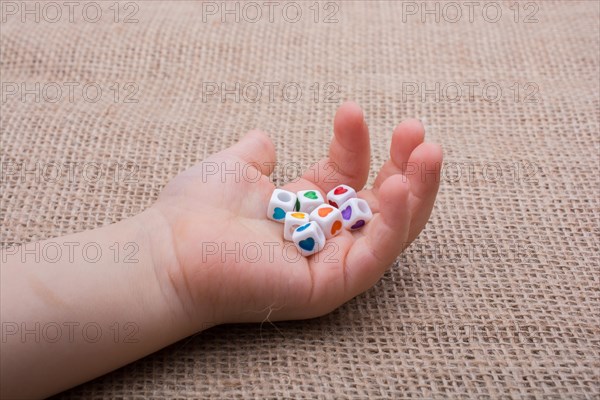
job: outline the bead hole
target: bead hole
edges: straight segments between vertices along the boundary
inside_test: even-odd
[[[363,200],[358,202],[358,206],[359,210],[363,212],[364,213],[368,213],[368,209],[365,201]]]
[[[287,202],[291,200],[291,197],[289,193],[283,192],[279,192],[277,196],[278,199],[283,202]]]

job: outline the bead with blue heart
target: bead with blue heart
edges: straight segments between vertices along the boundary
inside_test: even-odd
[[[326,238],[322,230],[318,224],[313,222],[308,222],[298,227],[292,235],[292,239],[301,255],[308,256],[322,250],[325,244]]]

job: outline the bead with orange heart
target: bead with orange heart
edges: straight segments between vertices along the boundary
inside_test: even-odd
[[[309,214],[307,213],[295,211],[290,211],[285,213],[284,228],[284,239],[292,242],[292,237],[295,230],[299,227],[309,222]]]
[[[322,204],[310,213],[310,220],[317,223],[325,235],[326,239],[329,239],[337,235],[341,232],[343,225],[342,215],[340,210],[328,204]]]

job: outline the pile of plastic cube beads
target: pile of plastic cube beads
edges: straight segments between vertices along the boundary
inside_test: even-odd
[[[331,190],[327,195],[327,204],[318,190],[304,190],[295,194],[282,189],[275,189],[270,199],[267,214],[268,218],[284,224],[283,239],[293,241],[300,253],[304,256],[308,256],[322,250],[327,240],[337,235],[344,229],[352,231],[361,228],[372,219],[372,213],[366,201],[357,197],[355,190],[347,185],[340,185]]]

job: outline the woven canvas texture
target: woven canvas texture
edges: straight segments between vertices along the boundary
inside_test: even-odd
[[[1,119],[2,160],[35,172],[20,174],[4,172],[1,184],[2,244],[28,242],[94,228],[132,216],[148,207],[171,177],[209,155],[233,144],[247,131],[256,127],[269,132],[276,146],[280,163],[298,162],[305,168],[326,154],[335,110],[346,99],[362,105],[372,137],[372,170],[370,181],[388,156],[392,129],[403,119],[416,116],[426,124],[427,139],[444,145],[445,163],[438,200],[426,229],[376,286],[324,317],[308,321],[222,326],[211,329],[62,394],[58,398],[409,398],[496,398],[501,397],[600,398],[600,228],[598,163],[600,147],[599,50],[600,13],[598,1],[520,2],[497,2],[503,15],[497,22],[495,11],[481,1],[471,17],[465,5],[459,18],[446,2],[426,2],[436,15],[422,15],[423,2],[379,1],[295,2],[283,17],[281,2],[270,21],[264,5],[260,19],[245,3],[227,3],[238,14],[220,16],[221,2],[159,1],[119,3],[120,15],[115,19],[113,2],[99,2],[104,15],[97,23],[82,19],[82,6],[75,9],[72,23],[64,6],[58,22],[49,8],[39,21],[10,16],[1,25],[0,62],[3,91]],[[276,167],[276,182],[288,180],[290,173]],[[16,82],[35,94],[13,93]],[[68,96],[68,82],[75,83],[73,99]],[[56,101],[56,84],[63,95]]]

